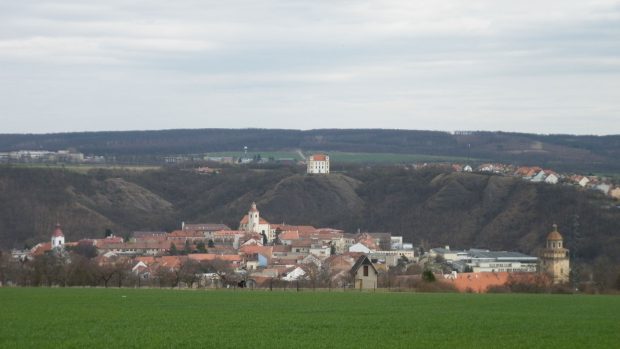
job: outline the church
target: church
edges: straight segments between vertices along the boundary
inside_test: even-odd
[[[554,223],[553,228],[554,230],[548,234],[547,238],[546,247],[542,251],[540,258],[540,270],[548,275],[552,278],[552,282],[555,284],[567,283],[569,280],[570,267],[569,256],[569,249],[564,248],[562,235],[558,231],[558,226]]]
[[[261,218],[255,202],[253,202],[249,211],[247,215],[244,216],[240,222],[239,230],[253,233],[264,234],[269,242],[275,239],[275,234],[271,228],[271,224],[267,221],[265,219]]]

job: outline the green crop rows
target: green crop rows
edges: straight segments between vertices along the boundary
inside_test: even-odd
[[[617,348],[620,341],[620,297],[608,296],[434,294],[394,293],[325,292],[211,291],[147,290],[121,289],[6,289],[0,289],[0,348],[195,348],[423,348]]]

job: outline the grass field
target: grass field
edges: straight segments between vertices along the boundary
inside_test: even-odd
[[[0,348],[128,348],[132,347],[203,348],[443,348],[617,348],[620,343],[620,297],[609,296],[440,294],[329,292],[205,291],[110,289],[0,289]]]
[[[440,156],[419,154],[382,153],[359,153],[337,152],[329,152],[330,160],[337,162],[364,163],[403,163],[426,162],[467,162],[467,158],[457,157]],[[479,160],[472,158],[470,162]]]
[[[416,154],[388,153],[358,153],[331,151],[327,152],[330,156],[330,160],[334,163],[383,163],[387,164],[394,163],[433,162],[467,162],[467,158],[459,157],[437,156],[432,155]],[[292,158],[297,160],[301,160],[299,153],[293,152],[266,152],[256,151],[247,153],[249,157],[253,157],[258,154],[263,158]],[[209,153],[209,156],[230,156],[237,157],[242,154],[239,152],[218,152],[216,153]],[[471,159],[471,162],[479,162],[479,159]],[[312,154],[312,152],[305,152],[306,156]]]

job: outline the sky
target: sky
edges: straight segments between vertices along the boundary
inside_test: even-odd
[[[212,1],[156,0],[56,1],[0,0],[0,133],[38,133],[113,130],[140,130],[186,128],[373,128],[439,130],[495,130],[539,133],[620,134],[620,1],[556,0],[327,1],[317,0]]]

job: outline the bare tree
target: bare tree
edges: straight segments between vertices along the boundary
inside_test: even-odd
[[[178,270],[178,273],[180,281],[184,282],[188,288],[192,288],[194,284],[198,281],[199,277],[200,267],[200,263],[194,260],[188,258],[188,259],[182,261],[180,266]]]

